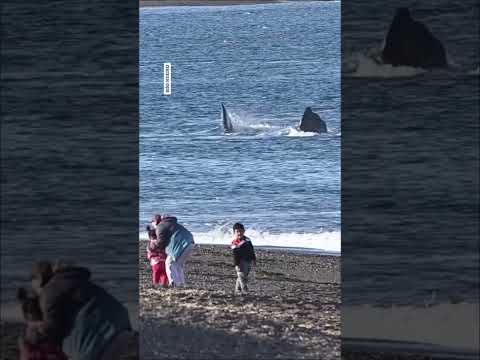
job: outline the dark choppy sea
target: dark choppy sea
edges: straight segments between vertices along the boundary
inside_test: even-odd
[[[342,305],[342,336],[386,340],[376,346],[407,348],[414,352],[426,347],[430,354],[435,351],[445,354],[447,349],[434,348],[433,344],[478,352],[479,342],[479,196],[479,1],[443,1],[355,1],[342,3],[342,157],[342,164],[347,170],[342,175]],[[373,60],[379,53],[387,30],[398,7],[408,7],[414,19],[423,22],[447,49],[449,70],[426,71],[419,68],[382,66]],[[391,340],[411,342],[395,344]],[[452,352],[450,358],[460,356]],[[416,348],[413,342],[423,344]]]

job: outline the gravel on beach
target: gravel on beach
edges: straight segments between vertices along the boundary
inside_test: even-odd
[[[151,286],[150,268],[145,256],[145,242],[140,249],[140,350],[142,359],[277,359],[340,359],[340,257],[272,250],[256,249],[257,267],[249,277],[250,293],[245,296],[233,295],[236,276],[230,248],[223,246],[197,245],[186,266],[187,287],[175,289],[156,289]]]

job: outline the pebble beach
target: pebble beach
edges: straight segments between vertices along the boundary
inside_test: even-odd
[[[292,359],[340,359],[340,257],[287,251],[256,249],[257,265],[249,280],[250,291],[247,296],[234,295],[235,273],[230,249],[225,246],[197,245],[186,267],[187,287],[174,289],[156,289],[151,286],[149,265],[144,256],[145,249],[142,243],[140,251],[139,277],[140,281],[140,350],[142,359]]]

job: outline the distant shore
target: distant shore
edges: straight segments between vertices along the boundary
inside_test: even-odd
[[[204,0],[144,0],[140,0],[140,7],[147,7],[170,6],[216,6],[239,5],[265,4],[274,3],[280,3],[286,0]]]

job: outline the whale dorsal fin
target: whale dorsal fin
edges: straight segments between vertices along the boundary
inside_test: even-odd
[[[221,104],[222,110],[222,121],[224,129],[225,133],[229,133],[233,132],[233,127],[230,116],[229,115],[223,103]]]

